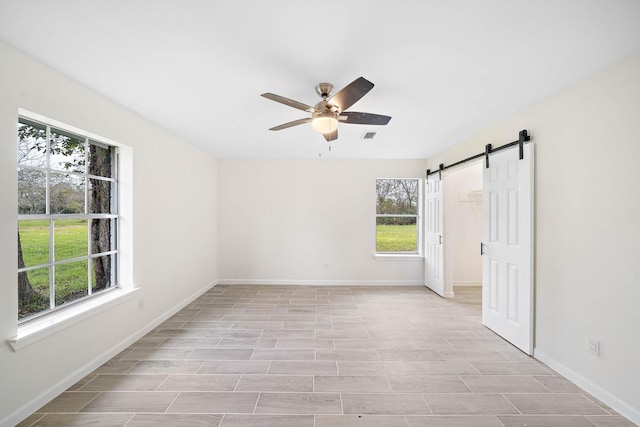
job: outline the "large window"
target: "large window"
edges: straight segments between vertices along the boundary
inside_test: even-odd
[[[419,208],[419,179],[376,179],[376,253],[396,253],[415,254],[419,253],[419,237],[420,233]]]
[[[18,159],[18,274],[19,322],[30,319],[112,288],[116,286],[117,248],[116,234],[118,218],[117,203],[117,174],[116,147],[82,136],[80,131],[72,131],[20,116],[17,127]]]

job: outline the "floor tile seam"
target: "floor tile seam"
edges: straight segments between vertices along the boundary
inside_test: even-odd
[[[593,420],[589,419],[589,417],[594,415],[574,414],[500,414],[495,417],[503,416],[501,417],[510,417],[523,418],[527,417],[538,418],[570,418],[568,417],[574,418],[579,417],[577,418],[582,418],[591,423],[595,427],[597,427]],[[612,415],[606,415],[603,417],[609,417]]]
[[[595,415],[584,415],[584,419],[585,418],[596,427],[600,426],[593,420],[589,417],[597,416]],[[612,417],[619,416],[621,417],[626,421],[632,422],[625,417],[620,415],[605,415],[605,417]],[[602,416],[601,414],[600,416]]]
[[[102,392],[97,392],[95,396],[92,398],[84,405],[75,412],[75,413],[79,413],[91,403],[101,395],[104,393]]]
[[[430,415],[434,415],[434,413],[432,409],[428,403],[424,394],[425,393],[419,393],[419,394],[421,398],[428,410],[430,414]]]
[[[592,403],[602,410],[608,415],[614,416],[621,415],[616,412],[617,413],[612,413],[609,409],[614,410],[610,408],[600,405],[601,402],[593,396],[588,393],[586,393],[582,391],[582,392],[576,394],[580,394],[583,398]],[[560,393],[555,393],[558,394]]]
[[[559,376],[559,374],[549,367],[542,362],[531,356],[530,361],[532,362],[544,370],[548,372],[547,376],[548,375],[555,376]]]
[[[521,360],[513,360],[509,355],[504,353],[504,350],[495,350],[499,353],[509,361],[523,361]]]
[[[34,426],[48,414],[46,413],[35,413],[30,415],[40,415],[37,419],[33,420],[33,422],[29,424],[30,425],[25,427],[30,427]]]
[[[536,382],[546,389],[549,390],[550,393],[558,394],[560,392],[555,392],[548,387],[536,378],[535,375],[531,375],[531,378]]]
[[[150,392],[163,391],[158,389],[166,382],[169,377],[169,374],[129,374],[128,376],[138,375],[143,376],[164,376],[164,379],[152,390],[115,390],[118,391],[146,391]],[[110,375],[114,376],[119,374],[107,374],[105,375]],[[127,374],[120,374],[123,376],[127,376]],[[100,390],[103,391],[112,391],[110,390]],[[88,385],[88,383],[83,386],[83,387],[87,385]]]
[[[534,376],[539,374],[519,373],[492,373],[488,374],[484,373],[479,373],[481,374],[463,374],[461,375],[472,377],[528,377],[533,378]],[[548,375],[543,375],[546,376]]]
[[[239,374],[233,389],[232,392],[236,392],[237,390],[238,385],[239,385],[242,378],[243,374]]]
[[[305,392],[285,390],[286,391],[264,391],[246,392],[249,393],[255,393],[275,395],[285,395],[283,394],[292,395],[298,395],[302,394],[307,395],[311,394],[319,396],[324,395],[331,395],[335,397],[337,395],[341,392],[331,391],[323,391],[311,392],[307,391]]]
[[[256,412],[257,407],[261,397],[262,397],[262,392],[258,392],[258,395],[253,409],[252,414],[255,414]]]
[[[501,396],[521,415],[526,415],[521,411],[516,407],[516,406],[507,396],[507,394],[514,394],[512,393],[500,393]],[[536,394],[534,393],[522,393],[525,394]],[[547,394],[542,394],[545,395]]]
[[[339,395],[340,401],[340,410],[341,414],[345,415],[344,408],[342,393],[340,391]],[[314,419],[315,421],[315,417],[314,415]]]
[[[205,361],[203,360],[193,374],[196,375],[199,373],[199,372],[203,367],[205,363]]]
[[[133,419],[137,414],[137,413],[133,412],[135,413],[132,413],[128,420],[123,424],[123,427],[126,427]]]
[[[115,414],[119,415],[128,414],[128,413],[132,414],[136,414],[138,412],[130,411],[121,412],[105,411],[99,411],[83,412],[61,411],[55,412],[35,412],[31,415],[39,415],[43,416],[48,415],[83,415],[88,414],[111,415]],[[156,412],[149,412],[152,413],[158,413]]]
[[[464,375],[453,375],[453,376],[458,378],[465,386],[470,393],[475,393],[472,389],[468,384],[468,383],[464,381],[463,376]]]

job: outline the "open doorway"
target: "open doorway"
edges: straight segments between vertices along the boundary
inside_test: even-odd
[[[443,190],[444,210],[446,214],[444,222],[444,234],[446,238],[445,249],[445,297],[454,297],[457,290],[480,294],[482,283],[482,256],[480,252],[480,246],[483,236],[483,163],[481,159],[445,172],[446,185]]]

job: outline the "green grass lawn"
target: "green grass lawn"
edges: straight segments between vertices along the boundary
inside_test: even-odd
[[[87,220],[69,219],[54,221],[54,246],[55,260],[60,261],[87,255],[88,229]],[[48,220],[34,221],[25,220],[18,223],[25,267],[47,264],[50,257],[49,240],[50,230]],[[55,297],[56,305],[86,295],[88,283],[87,260],[83,260],[57,265],[55,269]],[[49,309],[49,266],[28,271],[27,276],[37,295],[30,302],[21,302],[19,309],[19,318]]]
[[[376,252],[417,252],[417,224],[407,225],[384,225],[378,224],[376,227]]]

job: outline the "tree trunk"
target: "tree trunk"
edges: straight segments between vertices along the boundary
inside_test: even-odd
[[[106,252],[111,250],[110,240],[111,228],[110,219],[93,219],[92,224],[91,235],[93,251],[95,253]],[[111,256],[104,256],[92,259],[95,276],[94,288],[97,290],[108,288],[111,283]]]
[[[96,213],[111,213],[111,182],[93,179],[91,184],[90,203],[90,211]],[[107,252],[112,249],[111,238],[111,219],[93,219],[91,226],[91,241],[92,253],[98,253]],[[111,163],[112,153],[111,149],[107,149],[90,144],[90,152],[89,173],[98,176],[111,177],[112,166]],[[95,276],[94,290],[98,290],[105,289],[111,285],[111,255],[92,259]]]
[[[27,301],[31,299],[34,295],[34,291],[30,283],[26,272],[18,272],[18,296],[20,301]],[[25,266],[21,244],[21,240],[19,230],[18,233],[18,268],[24,268]]]

